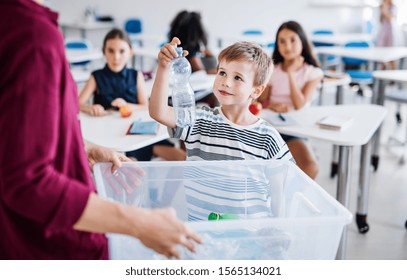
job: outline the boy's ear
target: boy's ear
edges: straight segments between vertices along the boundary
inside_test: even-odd
[[[256,99],[262,94],[266,87],[266,85],[265,84],[258,86],[254,87],[253,91],[251,95],[252,100],[253,99]]]

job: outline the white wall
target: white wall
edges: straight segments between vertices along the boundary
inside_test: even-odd
[[[97,7],[101,14],[106,14],[114,16],[119,26],[123,26],[124,20],[129,17],[140,17],[143,21],[145,33],[165,35],[168,31],[169,23],[176,13],[182,9],[200,11],[211,39],[216,34],[226,34],[235,35],[240,34],[242,30],[250,28],[262,29],[265,33],[270,35],[270,41],[274,41],[275,31],[282,22],[288,20],[295,20],[300,22],[308,32],[321,28],[328,28],[338,32],[353,32],[362,31],[363,23],[363,7],[335,7],[311,5],[312,0],[180,0],[88,0],[50,0],[50,6],[60,12],[60,19],[67,21],[74,21],[82,19],[84,11],[87,6]],[[91,38],[99,46],[104,34],[98,34],[96,38]]]

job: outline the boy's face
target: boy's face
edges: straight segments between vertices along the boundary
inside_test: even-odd
[[[120,72],[125,67],[129,60],[132,55],[132,51],[130,47],[127,42],[119,38],[111,39],[106,41],[104,52],[109,69],[114,72]]]
[[[255,68],[253,64],[247,61],[229,61],[221,60],[219,66],[214,83],[214,93],[221,105],[247,105],[251,102],[253,98],[257,98],[257,93],[259,89],[253,85],[255,73]]]

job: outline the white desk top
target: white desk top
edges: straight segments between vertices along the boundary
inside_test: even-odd
[[[365,145],[371,138],[384,119],[387,111],[383,106],[373,105],[336,105],[334,106],[326,106],[308,107],[300,110],[294,111],[284,114],[292,118],[297,124],[285,126],[275,126],[277,130],[281,133],[289,135],[313,138],[326,141],[336,145],[347,146]],[[352,117],[353,121],[347,128],[337,131],[319,128],[316,122],[326,116],[335,116]],[[272,116],[277,114],[269,110],[262,110],[261,117],[267,120],[273,119]]]
[[[132,45],[132,46],[134,53],[135,56],[149,57],[150,58],[158,59],[158,55],[160,51],[160,48],[158,47],[141,47],[135,44]]]
[[[195,92],[199,91],[208,90],[209,91],[213,89],[213,85],[216,74],[208,74],[204,71],[198,71],[191,74],[190,81],[191,86],[194,91]],[[150,96],[154,81],[154,78],[147,81],[146,80],[146,85],[147,95]],[[169,88],[169,96],[171,96],[171,91]]]
[[[113,28],[116,26],[114,22],[91,21],[79,21],[71,22],[65,21],[67,22],[62,21],[64,22],[59,22],[59,25],[62,27],[75,28],[79,29],[92,30],[102,29]]]
[[[336,34],[314,34],[310,36],[310,40],[314,42],[326,43],[330,44],[339,45],[343,45],[349,42],[360,41],[364,41],[371,42],[373,38],[373,36],[369,34],[365,33],[338,33]]]
[[[351,79],[349,75],[344,73],[342,77],[336,78],[332,78],[324,77],[323,79],[323,83],[319,85],[319,87],[323,86],[325,88],[335,87],[339,86],[343,86],[348,85],[351,81]]]
[[[264,34],[265,35],[249,34],[240,34],[235,35],[227,34],[220,34],[215,36],[216,40],[218,40],[222,41],[222,48],[227,46],[223,46],[223,41],[226,41],[231,44],[240,41],[256,42],[258,44],[265,45],[270,43],[274,41],[276,36],[272,35],[268,35]]]
[[[90,71],[83,69],[70,69],[72,76],[76,83],[86,82],[88,81],[91,74]]]
[[[151,34],[140,33],[136,34],[129,34],[130,39],[133,40],[138,40],[142,41],[143,45],[144,46],[145,46],[147,42],[157,46],[158,47],[161,43],[169,41],[168,40],[168,39],[165,35]],[[158,52],[155,54],[158,55]]]
[[[101,59],[103,58],[103,54],[101,50],[95,49],[90,50],[82,49],[84,50],[78,49],[66,49],[66,56],[69,63],[74,63],[86,61],[91,60],[96,60]]]
[[[373,72],[373,76],[375,79],[384,80],[391,80],[397,82],[407,82],[407,70],[379,70]]]
[[[407,47],[378,47],[360,48],[342,47],[336,46],[334,47],[319,47],[314,49],[317,53],[329,55],[334,55],[359,59],[361,59],[383,63],[395,60],[398,60],[402,58],[407,57]]]
[[[151,120],[147,110],[133,112],[132,116],[127,118],[122,118],[118,111],[114,111],[107,115],[102,117],[94,117],[80,112],[80,120],[83,137],[85,140],[91,143],[123,152],[135,150],[155,143],[168,138],[169,137],[166,126],[160,125],[157,135],[126,135],[127,132],[132,122],[141,118],[143,120]]]

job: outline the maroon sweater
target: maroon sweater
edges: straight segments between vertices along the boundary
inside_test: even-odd
[[[62,35],[57,26],[57,14],[31,0],[0,0],[0,233],[0,259],[102,259],[108,257],[106,238],[102,235],[76,231],[72,228],[83,212],[91,192],[95,190],[90,174],[83,143],[78,116],[79,110],[76,86],[71,76],[65,54]]]

